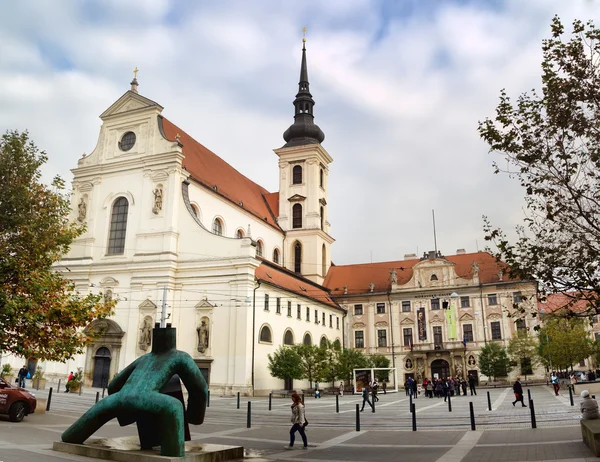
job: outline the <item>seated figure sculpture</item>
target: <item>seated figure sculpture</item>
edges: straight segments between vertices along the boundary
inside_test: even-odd
[[[116,417],[122,427],[137,422],[142,450],[161,445],[161,456],[183,457],[185,453],[184,428],[184,407],[178,399],[159,392],[173,376],[178,374],[189,392],[187,412],[187,419],[190,423],[198,425],[203,423],[205,414],[208,388],[205,380],[196,364],[189,354],[176,350],[176,328],[153,328],[152,352],[141,356],[115,376],[108,386],[109,395],[91,408],[62,434],[62,441],[75,444],[81,444],[107,422]]]

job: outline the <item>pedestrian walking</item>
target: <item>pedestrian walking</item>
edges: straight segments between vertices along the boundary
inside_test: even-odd
[[[373,403],[379,401],[379,399],[377,396],[378,387],[379,387],[377,380],[374,380],[372,386],[372,393]]]
[[[474,376],[470,374],[468,376],[468,380],[470,392],[470,396],[477,395],[476,390],[476,380]]]
[[[343,398],[344,390],[344,386],[343,382],[340,382],[339,388],[339,392],[340,396],[342,396]]]
[[[362,390],[362,396],[363,400],[362,407],[360,412],[364,411],[365,403],[368,403],[372,410],[372,412],[376,412],[373,405],[369,399],[369,388],[368,386],[364,386]]]
[[[426,388],[426,396],[430,397],[428,398],[433,398],[433,394],[434,386],[432,381],[428,381]]]
[[[524,404],[523,391],[522,386],[520,382],[520,378],[517,378],[514,384],[513,385],[513,390],[515,397],[515,401],[512,402],[513,408],[517,402],[521,402],[522,403],[522,407],[528,407]]]
[[[26,379],[28,374],[28,370],[26,365],[25,365],[19,370],[18,375],[18,386],[22,388],[26,388]]]
[[[409,384],[409,380],[406,380],[404,383],[404,387],[406,395],[407,396],[411,395],[410,394]]]
[[[558,377],[554,371],[553,370],[551,377],[551,383],[552,383],[555,394],[555,396],[559,396],[559,394],[560,386]]]
[[[462,388],[463,396],[467,396],[467,382],[463,376],[460,384]]]
[[[387,382],[384,378],[382,385],[382,389],[385,396],[386,393],[387,387]]]
[[[580,395],[582,400],[580,404],[580,410],[582,414],[581,419],[584,420],[590,420],[599,419],[600,417],[597,401],[590,396],[588,390],[583,390]]]
[[[412,387],[412,391],[413,399],[417,399],[418,391],[418,386],[417,381],[410,379],[412,380],[411,387]]]
[[[284,446],[284,448],[289,450],[293,449],[295,441],[295,432],[299,432],[303,442],[303,449],[307,449],[308,445],[307,438],[305,432],[305,428],[308,423],[305,416],[305,408],[299,395],[295,391],[291,396],[293,403],[291,407],[292,413],[291,421],[293,425],[290,430],[290,442],[288,446]]]

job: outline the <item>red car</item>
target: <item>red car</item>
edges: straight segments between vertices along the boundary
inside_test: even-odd
[[[13,386],[1,378],[0,379],[0,414],[8,414],[10,422],[21,422],[26,415],[34,412],[37,404],[36,397],[23,388]]]

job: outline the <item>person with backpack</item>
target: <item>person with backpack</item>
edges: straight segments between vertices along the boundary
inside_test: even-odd
[[[295,441],[295,432],[299,432],[303,442],[303,448],[305,451],[308,447],[307,436],[306,438],[305,428],[308,424],[305,415],[305,408],[299,395],[295,391],[291,396],[293,403],[291,407],[292,413],[291,421],[293,425],[290,430],[290,441],[289,445],[283,447],[288,450],[293,449]]]

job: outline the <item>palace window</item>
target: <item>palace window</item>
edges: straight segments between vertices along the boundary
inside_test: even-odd
[[[355,348],[364,348],[364,332],[362,331],[355,331]]]
[[[517,333],[519,333],[526,332],[527,328],[526,327],[525,320],[521,319],[517,319],[515,322]]]
[[[377,332],[378,343],[378,347],[387,347],[387,331],[384,329],[378,329]]]
[[[264,309],[265,311],[269,311],[269,295],[267,294],[265,294],[264,303]]]
[[[284,345],[294,345],[294,343],[293,334],[291,330],[287,330],[284,335]]]
[[[287,316],[290,317],[292,316],[292,303],[293,302],[289,301],[287,303]]]
[[[522,302],[523,299],[522,294],[521,292],[514,292],[513,295],[513,301],[514,303],[518,303]]]
[[[294,272],[298,274],[301,274],[302,259],[302,247],[301,243],[297,241],[295,245],[294,246]]]
[[[319,322],[318,315],[318,311],[316,308],[314,311],[314,320],[315,324],[318,324]]]
[[[222,236],[223,232],[223,226],[222,222],[219,218],[215,218],[213,222],[212,231],[213,233],[217,235]]]
[[[278,249],[274,249],[273,254],[273,261],[274,263],[279,264],[279,251]]]
[[[282,298],[278,297],[276,299],[276,314],[281,314],[281,299]]]
[[[498,304],[497,299],[497,294],[488,294],[488,305],[496,305]]]
[[[293,223],[292,224],[294,229],[301,228],[302,228],[302,205],[298,203],[297,203],[293,205],[292,210]]]
[[[308,307],[306,307],[306,321],[310,321],[310,308]]]
[[[403,331],[403,345],[408,347],[412,346],[413,342],[412,338],[413,338],[412,328],[404,328]]]
[[[385,303],[377,303],[376,308],[377,315],[378,314],[385,314]]]
[[[263,245],[262,241],[258,240],[256,246],[256,255],[259,256],[263,256]]]
[[[268,326],[264,326],[261,328],[260,335],[260,340],[261,342],[272,343],[272,334],[270,329]]]
[[[329,316],[329,327],[332,328],[333,328],[333,316],[331,313]]]
[[[323,311],[322,316],[322,324],[324,328],[326,325],[326,315]]]
[[[474,341],[473,334],[473,329],[471,324],[466,324],[464,325],[463,326],[463,340],[465,343],[472,342]]]
[[[354,305],[354,316],[363,315],[363,305],[361,304],[358,304]]]
[[[244,238],[244,231],[240,229],[239,228],[236,232],[236,238],[240,239]]]
[[[431,309],[434,310],[439,310],[440,308],[440,300],[437,298],[433,298],[435,299],[431,299]]]
[[[402,301],[402,312],[410,312],[411,310],[411,302],[409,301]]]
[[[120,197],[114,202],[112,211],[107,254],[110,255],[116,255],[124,253],[127,223],[128,211],[128,200],[124,197]]]
[[[340,321],[339,317],[336,317],[336,329],[339,330],[340,328],[340,324],[339,319]]]
[[[302,166],[296,164],[293,168],[293,184],[302,184],[303,182],[303,175]]]
[[[323,169],[320,169],[320,177],[319,175],[320,181],[320,187],[324,188],[324,174]]]
[[[469,308],[470,306],[470,297],[468,296],[461,296],[460,298],[461,308]]]
[[[301,306],[299,303],[297,306],[297,319],[301,319]]]
[[[306,333],[303,340],[304,345],[312,345],[312,339],[309,333]]]
[[[496,322],[491,322],[491,336],[492,340],[501,340],[502,338],[501,330],[501,326],[499,321],[494,321]]]

